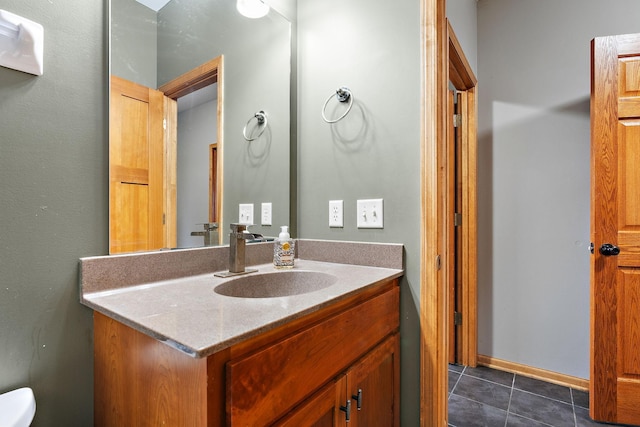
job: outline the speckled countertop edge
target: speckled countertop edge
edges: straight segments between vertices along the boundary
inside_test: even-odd
[[[296,271],[319,271],[336,276],[336,283],[324,289],[300,295],[275,298],[238,298],[219,295],[212,290],[217,286],[232,279],[222,279],[213,276],[213,272],[225,270],[229,247],[204,248],[117,256],[82,258],[80,264],[80,297],[81,303],[180,350],[194,357],[204,357],[344,299],[368,287],[403,275],[403,245],[397,244],[297,240]],[[275,272],[271,263],[273,243],[247,245],[247,263],[263,274]],[[338,258],[345,262],[333,262]]]

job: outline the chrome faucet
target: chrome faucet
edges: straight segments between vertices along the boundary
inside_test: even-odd
[[[216,273],[215,275],[221,277],[225,277],[249,273],[257,271],[256,269],[245,269],[246,261],[245,251],[247,240],[255,240],[262,241],[264,240],[263,236],[257,233],[252,233],[247,230],[248,225],[232,223],[230,226],[231,230],[230,234],[229,255],[229,271],[227,272]]]
[[[218,245],[218,223],[203,223],[204,231],[195,231],[191,232],[191,236],[204,236],[204,246],[213,246]]]

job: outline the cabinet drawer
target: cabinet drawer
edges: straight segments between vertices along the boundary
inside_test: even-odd
[[[399,326],[399,290],[397,286],[388,291],[354,307],[303,330],[247,357],[227,363],[227,416],[231,426],[258,426],[272,423],[345,369]]]

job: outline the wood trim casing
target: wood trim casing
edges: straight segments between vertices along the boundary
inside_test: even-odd
[[[465,90],[474,88],[477,84],[477,80],[458,40],[449,21],[447,20],[448,53],[449,67],[449,79],[458,90]]]
[[[444,245],[446,240],[445,207],[443,197],[445,190],[441,167],[446,143],[446,125],[445,121],[448,65],[445,8],[446,0],[423,0],[421,4],[422,40],[421,45],[422,57],[421,124],[421,170],[420,183],[421,187],[420,264],[420,322],[421,328],[420,397],[420,425],[426,427],[447,426],[447,314],[448,309],[446,268],[441,268],[441,260],[448,259]]]
[[[462,93],[462,106],[464,119],[462,130],[462,172],[464,185],[462,192],[463,229],[462,248],[462,311],[463,315],[462,364],[474,367],[477,363],[478,320],[477,297],[477,253],[478,241],[477,218],[477,102],[475,87]]]
[[[584,391],[588,391],[589,387],[589,380],[530,366],[504,360],[484,355],[478,355],[478,365],[513,373],[532,378]]]
[[[176,99],[202,88],[212,84],[218,82],[218,74],[222,56],[213,59],[181,75],[159,87],[159,90],[163,92],[168,98]]]
[[[461,265],[462,287],[461,291],[462,335],[459,363],[469,366],[477,366],[477,342],[478,338],[477,313],[477,191],[477,80],[449,21],[447,20],[448,57],[449,73],[448,81],[452,83],[460,95],[460,111],[462,118],[461,134],[462,146],[461,162],[462,170],[462,236]]]
[[[447,426],[447,375],[448,323],[447,268],[441,266],[442,260],[447,260],[449,248],[445,247],[452,219],[446,217],[446,178],[443,172],[446,168],[447,90],[450,77],[454,78],[460,89],[467,90],[466,104],[469,116],[474,118],[468,121],[465,129],[467,141],[464,174],[471,182],[463,202],[469,212],[465,220],[468,234],[463,244],[466,257],[463,268],[468,287],[464,292],[466,297],[463,307],[468,311],[463,329],[466,336],[462,355],[468,363],[474,365],[477,354],[477,290],[477,198],[476,194],[477,160],[477,103],[475,87],[477,82],[454,34],[446,19],[446,0],[423,0],[421,4],[422,40],[421,155],[421,241],[420,290],[421,357],[420,376],[421,381],[420,426]]]
[[[165,123],[164,144],[164,171],[163,178],[164,186],[163,190],[164,216],[163,220],[164,234],[164,248],[173,248],[177,247],[177,101],[164,96],[164,117]]]

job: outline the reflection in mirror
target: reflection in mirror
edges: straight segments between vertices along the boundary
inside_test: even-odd
[[[173,80],[216,58],[224,58],[224,79],[206,90],[220,95],[218,99],[210,97],[204,102],[178,98],[176,173],[177,198],[176,219],[171,226],[170,204],[164,203],[161,212],[164,240],[145,246],[122,246],[114,249],[113,238],[120,221],[111,214],[110,241],[111,252],[197,246],[205,243],[205,224],[219,223],[219,242],[228,242],[228,223],[238,222],[238,204],[254,204],[253,231],[268,236],[276,234],[279,226],[289,224],[289,173],[291,29],[288,21],[271,8],[267,16],[259,19],[248,19],[238,13],[233,0],[172,0],[158,10],[153,10],[135,0],[111,0],[111,74],[143,86],[162,89]],[[261,137],[251,142],[245,141],[242,132],[247,120],[260,110],[264,110],[269,118],[268,127]],[[262,225],[259,213],[262,203],[272,203],[272,225]],[[141,203],[152,202],[138,191],[124,204],[134,206],[137,213]],[[137,230],[145,224],[139,212],[132,226]],[[163,200],[172,199],[166,193],[167,182],[165,178]],[[151,229],[146,232],[148,238],[156,233]],[[110,142],[114,122],[110,120]],[[216,116],[215,104],[222,103]],[[190,104],[191,108],[183,109],[182,104]],[[112,177],[110,186],[117,188]],[[147,221],[150,225],[155,218],[149,217]]]
[[[177,158],[177,247],[188,247],[204,245],[214,245],[219,242],[217,205],[216,201],[217,163],[217,136],[218,121],[213,119],[217,117],[217,82],[191,93],[178,99],[178,127],[179,154]]]

